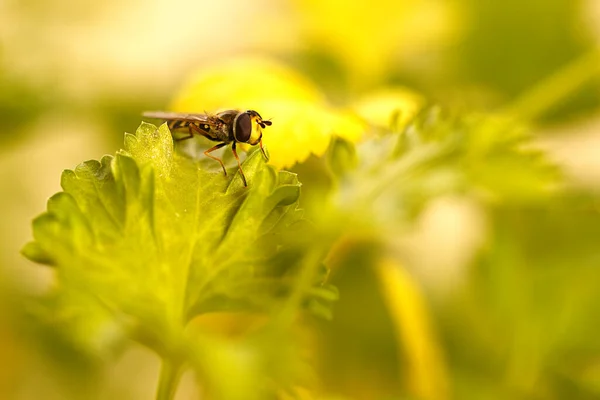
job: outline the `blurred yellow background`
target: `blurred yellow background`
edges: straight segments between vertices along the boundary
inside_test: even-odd
[[[202,113],[205,109],[182,109],[197,103],[185,97],[199,74],[237,59],[255,58],[292,71],[284,79],[303,81],[298,92],[285,88],[271,100],[259,85],[253,89],[265,102],[236,97],[235,102],[259,104],[289,115],[295,108],[308,125],[344,126],[352,140],[359,139],[364,99],[392,98],[409,116],[428,103],[463,111],[498,112],[526,97],[532,88],[598,48],[600,40],[600,5],[594,0],[479,1],[475,0],[379,0],[350,2],[335,0],[186,1],[182,0],[79,2],[65,0],[33,1],[4,0],[0,5],[0,208],[2,215],[0,251],[0,398],[25,399],[89,398],[77,385],[94,387],[94,398],[152,398],[159,362],[136,344],[117,361],[103,366],[101,381],[74,384],[62,368],[55,368],[31,341],[37,333],[21,334],[20,296],[42,292],[52,283],[52,272],[25,260],[18,252],[31,237],[31,219],[45,209],[46,199],[60,189],[60,172],[85,160],[97,159],[122,147],[123,132],[135,132],[144,110],[174,109]],[[467,198],[444,198],[429,205],[419,218],[416,229],[398,240],[397,246],[407,248],[410,274],[387,276],[383,266],[370,269],[368,261],[339,275],[340,290],[365,296],[342,302],[335,320],[324,325],[323,354],[319,362],[323,399],[393,399],[414,399],[510,398],[516,392],[496,393],[485,388],[498,376],[518,386],[524,381],[510,375],[542,360],[510,359],[518,367],[482,372],[476,388],[473,380],[452,374],[453,362],[447,354],[469,343],[436,331],[435,324],[460,325],[460,320],[450,321],[453,310],[415,311],[426,307],[428,293],[437,300],[453,296],[453,287],[465,277],[464,270],[484,244],[490,216]],[[534,133],[536,144],[563,168],[568,186],[595,193],[600,183],[600,81],[597,68],[582,69],[591,76],[544,112],[523,117]],[[297,149],[272,146],[274,162],[286,167],[324,153],[329,137],[310,127],[313,136]],[[415,308],[401,309],[391,318],[384,303],[394,302],[394,290],[377,286],[379,281],[396,281]],[[600,396],[600,363],[580,367],[591,388],[576,399]],[[194,378],[186,374],[178,399],[196,397]],[[547,388],[537,391],[526,389],[519,393],[536,393],[539,399],[569,398]],[[278,159],[277,150],[298,154],[292,163]],[[222,104],[207,94],[206,112]],[[416,320],[413,333],[394,325]],[[466,359],[486,356],[467,349],[461,354]],[[525,340],[512,346],[535,346]],[[346,337],[336,342],[335,336],[345,332]],[[273,118],[275,128],[279,115],[262,115]],[[248,68],[247,78],[250,82],[254,69]],[[290,101],[288,109],[283,105],[282,97]],[[217,79],[210,91],[222,84]],[[264,141],[269,147],[268,129]]]

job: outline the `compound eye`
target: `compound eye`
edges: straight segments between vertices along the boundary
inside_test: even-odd
[[[234,136],[236,141],[241,142],[246,142],[250,139],[252,131],[252,123],[250,115],[246,112],[240,114],[235,118],[234,127]]]

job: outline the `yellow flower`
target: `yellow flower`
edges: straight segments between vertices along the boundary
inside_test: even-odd
[[[353,113],[331,107],[318,89],[307,79],[290,68],[271,60],[260,58],[243,58],[227,61],[199,71],[183,88],[172,104],[171,110],[181,112],[214,112],[221,109],[252,109],[258,111],[264,119],[272,119],[273,124],[263,131],[263,141],[270,154],[270,163],[280,168],[291,167],[296,163],[305,161],[311,153],[320,156],[325,152],[332,135],[338,135],[352,142],[357,141],[366,129],[364,122]]]

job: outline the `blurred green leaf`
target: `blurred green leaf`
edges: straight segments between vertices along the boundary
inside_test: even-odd
[[[329,147],[327,154],[327,163],[334,175],[343,176],[346,172],[350,171],[356,167],[358,161],[355,147],[350,142],[338,137],[334,137]]]
[[[600,346],[594,321],[600,318],[600,283],[597,278],[600,263],[597,240],[600,235],[599,197],[583,193],[566,192],[537,204],[505,204],[492,207],[489,215],[493,241],[483,249],[471,267],[468,282],[451,298],[438,306],[438,319],[445,333],[448,354],[458,386],[459,397],[469,399],[481,398],[484,394],[474,392],[473,388],[481,385],[480,389],[488,392],[487,398],[558,398],[591,399],[599,396],[597,372]]]
[[[533,202],[545,198],[556,190],[560,182],[560,175],[557,169],[548,162],[540,151],[535,150],[529,142],[527,133],[512,120],[492,116],[478,115],[450,116],[434,108],[425,112],[399,134],[392,133],[363,142],[356,147],[356,167],[352,169],[345,167],[345,174],[337,173],[339,186],[334,192],[333,201],[335,208],[381,222],[385,225],[387,220],[397,224],[412,218],[434,197],[450,194],[462,194],[476,197],[485,202],[511,202],[520,201]],[[339,165],[352,165],[347,160],[351,144],[339,139],[331,145],[329,164],[333,171],[343,170]]]
[[[407,308],[413,321],[403,321],[397,341],[389,337],[384,342],[382,330],[388,329],[383,315],[370,337],[362,333],[365,318],[376,316],[376,308],[388,307],[387,313],[392,312],[390,303],[376,306],[364,303],[368,295],[379,296],[377,287],[370,287],[364,278],[354,278],[342,285],[340,278],[359,267],[361,246],[369,252],[362,268],[370,272],[382,257],[389,256],[419,279],[419,265],[402,246],[403,240],[408,240],[417,227],[424,210],[439,198],[458,197],[471,199],[485,209],[502,206],[506,207],[544,204],[559,192],[561,177],[557,168],[547,161],[543,154],[534,148],[525,130],[515,121],[498,116],[476,114],[450,115],[434,107],[422,113],[402,132],[389,132],[354,145],[340,139],[332,142],[327,161],[335,182],[325,210],[322,202],[307,207],[307,211],[323,229],[336,229],[349,243],[337,249],[336,284],[343,289],[343,298],[336,308],[335,325],[328,329],[331,361],[327,371],[323,371],[332,381],[331,385],[341,393],[348,394],[361,389],[355,387],[351,374],[363,374],[370,368],[376,368],[378,381],[370,393],[415,393],[417,381],[426,388],[430,381],[445,382],[444,373],[444,358],[418,356],[419,365],[429,362],[418,379],[408,354],[426,349],[431,355],[438,344],[434,338],[421,348],[407,350],[399,357],[390,356],[390,349],[424,343],[425,335],[414,333],[419,320],[429,320],[429,303],[417,310],[408,293],[397,287],[398,303]],[[342,346],[345,330],[354,332],[348,341],[362,341],[372,344],[361,349],[359,344]],[[397,375],[398,367],[411,381],[405,385],[381,377]],[[385,355],[376,361],[361,352],[374,352],[372,343],[386,350]],[[424,297],[428,295],[431,287],[427,282],[417,282],[415,291]],[[431,398],[444,398],[442,385],[432,392]],[[446,274],[443,263],[437,273]],[[361,323],[352,322],[359,314]],[[438,251],[432,242],[430,252]],[[502,288],[508,291],[509,284],[505,282]],[[474,380],[469,380],[469,387],[474,387]]]

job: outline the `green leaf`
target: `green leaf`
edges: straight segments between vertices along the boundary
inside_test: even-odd
[[[494,116],[473,114],[460,116],[449,116],[434,108],[422,113],[404,132],[392,133],[371,139],[358,145],[355,150],[357,161],[348,162],[351,145],[339,140],[333,143],[328,162],[333,171],[344,170],[343,174],[337,173],[338,183],[332,195],[333,210],[341,210],[343,215],[362,216],[364,220],[379,222],[384,226],[390,224],[399,225],[412,219],[434,198],[446,195],[462,195],[474,197],[484,202],[535,202],[544,199],[556,190],[560,182],[558,170],[544,158],[542,153],[533,148],[528,137],[522,128],[513,121]],[[341,163],[347,166],[340,168]]]
[[[125,134],[125,149],[96,161],[88,161],[63,173],[61,183],[64,191],[49,199],[47,212],[33,221],[34,241],[25,246],[22,254],[34,261],[55,266],[58,286],[51,296],[60,299],[47,306],[57,312],[69,310],[71,332],[80,332],[72,325],[84,321],[89,342],[104,343],[100,338],[108,325],[118,326],[113,331],[143,343],[164,356],[177,353],[187,323],[198,314],[219,310],[271,312],[279,308],[300,270],[304,251],[286,236],[302,221],[302,211],[296,208],[301,186],[296,175],[285,171],[278,172],[266,163],[260,152],[252,152],[242,164],[249,187],[244,187],[236,165],[231,165],[225,177],[219,168],[201,168],[201,162],[174,150],[171,134],[165,124],[159,127],[143,123],[134,135]],[[315,292],[327,304],[334,301],[321,292]],[[310,289],[304,295],[311,297]]]

